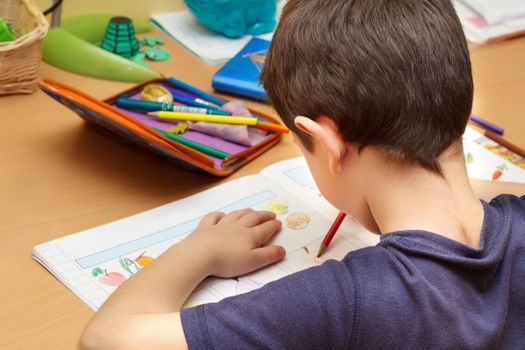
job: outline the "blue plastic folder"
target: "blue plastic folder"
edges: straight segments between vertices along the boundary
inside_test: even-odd
[[[240,51],[217,72],[212,79],[212,85],[214,89],[220,92],[228,93],[245,97],[261,101],[267,101],[267,95],[262,85],[259,80],[270,43],[270,41],[254,37],[248,42],[244,48]]]

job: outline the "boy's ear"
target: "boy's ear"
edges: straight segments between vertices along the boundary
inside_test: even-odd
[[[323,116],[319,117],[315,121],[305,117],[299,116],[294,119],[295,125],[301,130],[317,141],[326,153],[328,157],[330,172],[334,174],[342,172],[343,159],[346,153],[346,145],[340,134],[336,125],[331,118]]]

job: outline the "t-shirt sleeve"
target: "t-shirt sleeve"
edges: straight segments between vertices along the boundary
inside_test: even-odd
[[[249,348],[266,349],[335,349],[348,348],[350,340],[355,308],[355,293],[354,282],[349,270],[343,262],[331,260],[320,266],[308,269],[267,284],[261,288],[245,294],[224,299],[219,302],[182,310],[181,317],[186,340],[190,349],[245,349]]]

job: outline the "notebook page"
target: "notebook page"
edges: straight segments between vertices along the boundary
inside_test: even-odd
[[[254,175],[241,178],[189,197],[133,216],[36,246],[33,250],[33,257],[47,268],[63,283],[93,309],[97,310],[122,281],[133,275],[173,244],[182,240],[196,227],[202,217],[210,211],[228,212],[248,207],[262,210],[268,207],[269,202],[277,200],[286,203],[287,210],[277,217],[283,221],[283,229],[274,239],[273,243],[283,245],[288,255],[282,262],[248,275],[233,279],[210,278],[205,280],[189,298],[185,306],[191,306],[243,293],[299,270],[317,265],[330,258],[341,259],[350,251],[363,245],[342,235],[334,239],[333,245],[320,260],[315,257],[318,248],[330,223],[312,207],[270,182],[260,175]]]

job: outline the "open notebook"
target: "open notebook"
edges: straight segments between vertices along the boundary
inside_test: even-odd
[[[173,244],[182,240],[195,228],[202,217],[211,210],[227,212],[248,207],[259,209],[272,208],[280,212],[278,216],[283,222],[282,232],[274,238],[274,243],[283,245],[287,252],[286,258],[281,262],[251,274],[232,279],[207,278],[186,301],[186,307],[214,301],[258,288],[271,281],[295,272],[321,263],[327,259],[341,259],[350,251],[377,243],[378,238],[347,217],[322,259],[316,259],[316,253],[323,237],[338,212],[320,194],[303,158],[295,158],[271,165],[255,175],[246,176],[186,198],[127,218],[38,245],[32,250],[33,257],[43,265],[65,285],[96,311],[121,282],[135,273]],[[465,151],[469,173],[474,178],[493,179],[493,168],[502,168],[497,181],[512,181],[525,183],[525,171],[512,163],[516,158],[508,160],[495,153],[498,149],[488,147],[479,140],[483,136],[469,129],[465,136]]]

